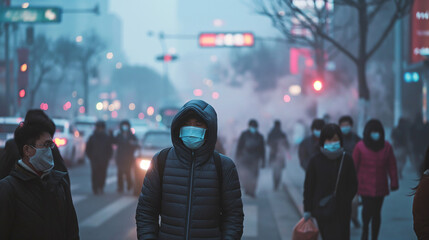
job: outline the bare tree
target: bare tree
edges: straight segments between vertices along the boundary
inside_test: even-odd
[[[349,58],[355,65],[357,70],[359,91],[359,97],[364,104],[362,105],[363,109],[364,118],[366,118],[366,111],[365,107],[370,98],[370,94],[367,82],[366,70],[368,61],[380,47],[388,36],[397,21],[409,13],[414,0],[310,0],[314,3],[316,17],[296,5],[296,0],[266,0],[258,6],[263,7],[258,9],[260,13],[269,17],[273,22],[274,26],[284,33],[286,37],[291,37],[289,20],[291,16],[299,20],[299,24],[312,33],[310,39],[297,38],[296,41],[304,42],[319,49],[324,49],[323,44],[318,41],[324,41]],[[335,37],[326,26],[326,21],[329,17],[328,12],[324,6],[332,2],[336,9],[336,13],[340,9],[346,9],[355,11],[356,20],[358,26],[355,34],[357,42],[358,48],[356,52],[346,46],[346,43]],[[391,12],[383,27],[378,29],[370,35],[370,28],[374,23],[374,19],[382,10]],[[376,39],[370,47],[369,38]],[[319,61],[316,56],[316,62]],[[334,26],[333,30],[336,30]]]

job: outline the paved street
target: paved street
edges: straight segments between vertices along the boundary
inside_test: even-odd
[[[116,193],[116,169],[114,165],[110,165],[107,181],[107,186],[105,190],[105,194],[100,196],[94,196],[91,191],[90,174],[89,165],[87,164],[70,169],[72,185],[72,194],[78,216],[80,228],[80,235],[82,240],[95,240],[99,239],[108,240],[129,240],[136,239],[135,220],[135,211],[137,202],[137,198],[130,193],[120,194]],[[274,240],[280,240],[291,239],[292,229],[299,219],[299,214],[285,191],[273,192],[272,187],[270,171],[265,168],[261,173],[256,199],[252,199],[246,196],[243,196],[245,216],[245,226],[243,238],[245,240],[267,239]]]

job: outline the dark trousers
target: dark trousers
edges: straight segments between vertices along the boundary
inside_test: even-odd
[[[350,238],[350,213],[347,214],[347,216],[341,216],[337,215],[332,219],[324,219],[316,218],[319,229],[319,231],[323,240],[349,240]]]
[[[372,240],[377,240],[378,238],[381,222],[381,211],[384,199],[384,195],[383,197],[370,197],[362,196],[362,202],[363,206],[362,215],[363,225],[362,236],[362,240],[366,240],[368,239],[369,229],[369,224],[371,221],[371,230]]]
[[[95,194],[103,192],[104,187],[107,173],[107,170],[108,160],[106,161],[96,161],[98,162],[91,161],[91,170],[92,188],[94,194]]]
[[[129,190],[131,189],[133,185],[131,175],[131,165],[129,164],[117,164],[117,177],[118,191],[123,191],[124,179],[125,177],[127,184],[127,189]]]

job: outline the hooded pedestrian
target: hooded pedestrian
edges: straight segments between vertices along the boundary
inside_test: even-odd
[[[362,240],[367,240],[369,232],[369,224],[371,221],[371,235],[373,240],[378,239],[381,222],[381,211],[384,199],[389,193],[389,177],[390,179],[390,190],[394,191],[399,188],[396,160],[392,147],[389,142],[385,140],[385,132],[382,124],[379,120],[373,119],[366,124],[364,131],[364,138],[356,146],[353,153],[353,158],[355,165],[358,178],[358,195],[361,196],[363,205],[362,216],[363,223]]]
[[[414,188],[415,192],[414,197],[412,214],[413,212],[413,221],[414,229],[415,233],[419,240],[422,239],[429,239],[429,204],[428,206],[429,198],[429,147],[427,147],[423,166],[420,172],[422,176],[417,187]]]
[[[256,197],[255,193],[259,174],[259,167],[265,168],[265,145],[263,136],[258,132],[258,123],[255,119],[251,119],[248,124],[249,128],[241,134],[238,143],[236,152],[236,156],[239,174],[241,182],[246,194],[252,197]]]
[[[111,137],[107,134],[106,129],[106,125],[104,121],[98,121],[95,125],[95,130],[93,134],[89,139],[86,145],[86,153],[90,161],[91,166],[91,170],[92,188],[94,194],[103,194],[104,190],[108,164],[112,156],[113,151]]]
[[[350,239],[350,230],[351,204],[357,190],[357,179],[352,157],[344,151],[343,138],[340,128],[334,124],[328,124],[323,129],[319,141],[319,147],[320,151],[314,156],[310,160],[306,174],[304,186],[304,215],[305,221],[315,216],[323,240],[346,240]]]
[[[125,120],[119,124],[120,130],[118,135],[113,139],[113,143],[117,145],[116,156],[115,160],[117,167],[117,185],[118,183],[117,192],[123,192],[124,188],[124,178],[126,179],[127,185],[127,190],[131,190],[133,186],[133,182],[132,178],[131,173],[132,168],[135,163],[135,158],[134,153],[138,146],[138,142],[136,137],[131,131],[131,126],[129,121]]]
[[[70,189],[70,185],[66,177],[68,173],[54,170],[54,160],[52,150],[56,147],[52,139],[53,125],[45,119],[45,121],[33,121],[29,122],[25,121],[19,125],[14,134],[14,139],[18,148],[21,158],[17,163],[10,175],[0,181],[0,239],[11,240],[31,239],[60,240],[79,239],[79,232],[76,214],[73,204]]]
[[[320,152],[319,142],[320,134],[321,136],[321,131],[325,125],[325,123],[323,119],[314,119],[311,126],[311,136],[306,137],[300,144],[299,147],[298,154],[300,162],[301,167],[306,171],[310,160],[312,157]]]
[[[343,141],[344,149],[348,154],[352,155],[354,149],[356,145],[361,139],[353,130],[353,126],[354,124],[353,119],[349,116],[342,116],[339,120],[339,125],[341,129],[343,136]],[[358,217],[358,215],[359,197],[356,195],[352,203],[352,212],[351,219],[354,226],[358,228],[361,226]]]
[[[270,164],[273,169],[273,176],[274,190],[278,190],[281,180],[281,174],[283,169],[286,165],[286,160],[287,150],[289,150],[289,142],[286,134],[282,131],[281,126],[281,122],[278,120],[276,120],[273,127],[268,136],[267,140],[267,144],[270,149],[269,160]]]
[[[241,196],[240,184],[236,168],[232,160],[225,156],[214,151],[217,138],[217,116],[213,107],[201,100],[192,100],[184,105],[174,118],[171,128],[171,135],[173,147],[162,151],[154,156],[149,169],[145,177],[136,212],[137,230],[138,239],[180,240],[203,239],[241,239],[243,231],[243,206]]]

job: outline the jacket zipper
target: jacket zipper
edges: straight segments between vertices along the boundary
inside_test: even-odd
[[[185,239],[187,240],[189,239],[190,223],[191,208],[192,198],[192,191],[194,172],[194,164],[195,160],[194,151],[192,151],[192,159],[190,174],[189,192],[188,197],[188,206],[187,217],[186,228],[186,232]]]

